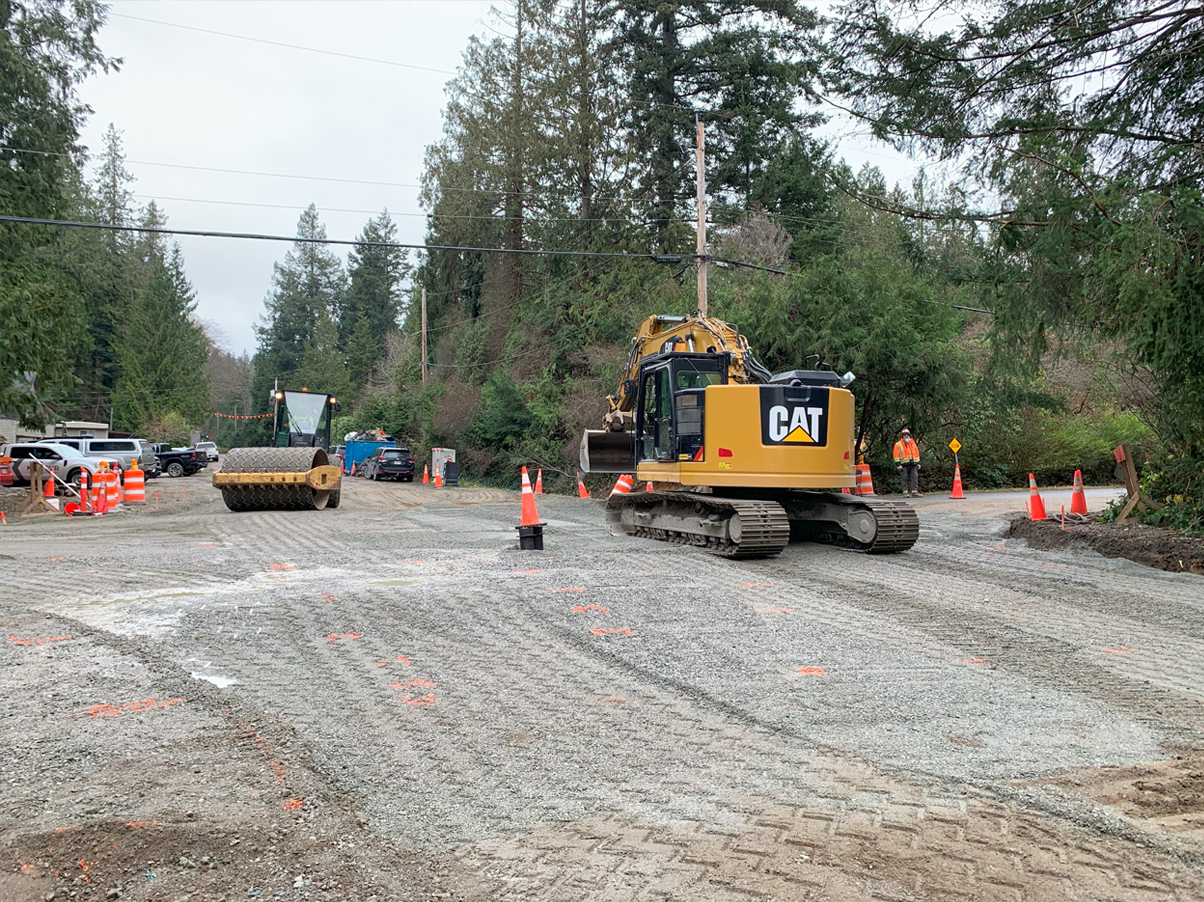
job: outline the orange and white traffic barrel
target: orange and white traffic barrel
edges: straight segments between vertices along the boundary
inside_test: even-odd
[[[135,458],[132,468],[125,473],[124,492],[124,502],[136,504],[144,504],[146,500],[145,495],[145,477],[139,466],[138,462]]]

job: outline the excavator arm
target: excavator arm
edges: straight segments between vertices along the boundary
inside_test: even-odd
[[[771,375],[755,358],[745,337],[731,324],[696,313],[683,317],[651,315],[641,323],[631,349],[625,372],[617,393],[607,397],[609,409],[604,418],[604,430],[612,432],[626,432],[632,429],[641,362],[648,356],[673,350],[690,352],[728,354],[727,382],[749,384],[768,382]]]

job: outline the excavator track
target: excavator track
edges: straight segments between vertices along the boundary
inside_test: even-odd
[[[800,524],[798,531],[805,539],[871,554],[892,554],[909,550],[919,538],[919,524],[916,512],[904,502],[873,499],[845,494],[800,492],[783,502],[792,523]],[[865,518],[866,513],[872,518],[872,527]],[[849,524],[843,529],[841,523]]]
[[[780,553],[790,540],[790,525],[785,509],[773,501],[732,499],[688,492],[646,492],[636,494],[612,495],[607,504],[607,517],[613,533],[634,535],[677,544],[689,544],[716,555],[732,558],[768,557]]]
[[[626,534],[679,544],[688,544],[717,555],[734,558],[772,556],[780,553],[793,535],[801,540],[818,542],[870,554],[892,554],[909,550],[918,539],[919,527],[916,512],[903,502],[880,500],[834,493],[796,492],[777,493],[777,498],[744,499],[689,492],[651,492],[611,496],[607,505],[607,518],[615,535]]]

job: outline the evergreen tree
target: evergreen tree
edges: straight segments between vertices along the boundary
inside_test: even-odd
[[[107,420],[110,398],[119,376],[121,367],[118,350],[122,322],[137,290],[148,281],[150,271],[145,265],[144,240],[125,232],[101,231],[77,238],[75,243],[78,252],[73,264],[87,308],[88,338],[77,350],[75,369],[81,380],[77,409],[80,415],[93,419]],[[131,187],[135,179],[126,167],[121,132],[111,123],[104,136],[104,149],[85,200],[84,218],[114,226],[131,226],[138,220]],[[160,222],[157,209],[152,207],[154,222]]]
[[[299,218],[296,242],[286,255],[283,263],[274,264],[272,287],[265,301],[266,315],[257,329],[258,349],[255,358],[255,377],[253,401],[257,412],[267,412],[271,389],[276,379],[289,388],[300,375],[305,354],[313,346],[316,328],[323,315],[329,320],[342,305],[346,279],[340,261],[322,242],[326,237],[325,227],[321,224],[316,206],[312,204]]]
[[[125,306],[115,352],[121,370],[113,391],[112,416],[115,427],[136,432],[153,423],[165,421],[170,414],[194,426],[200,426],[208,409],[210,388],[204,369],[209,352],[209,341],[194,319],[196,296],[184,273],[183,257],[177,244],[164,254],[157,241],[147,241],[144,267],[146,282]],[[143,220],[143,224],[166,222],[153,203]]]
[[[292,381],[299,384],[291,386],[343,397],[347,396],[352,386],[348,374],[348,369],[339,345],[337,325],[326,310],[320,310],[312,334],[303,351],[299,368]]]
[[[78,99],[75,86],[91,71],[114,68],[121,61],[105,58],[94,39],[104,20],[105,7],[94,0],[44,0],[22,3],[0,0],[0,171],[0,213],[35,218],[62,218],[72,215],[72,185],[78,174],[78,131],[87,109]],[[0,410],[17,413],[28,426],[41,427],[50,415],[42,400],[73,382],[70,349],[79,344],[84,325],[82,304],[61,261],[63,235],[53,228],[0,223],[0,324]]]
[[[349,285],[339,309],[338,329],[340,346],[346,354],[351,384],[355,390],[363,385],[374,366],[384,356],[388,334],[396,331],[402,311],[401,283],[408,277],[410,268],[405,250],[380,245],[396,242],[396,228],[387,210],[366,224],[349,256]]]
[[[632,110],[628,127],[638,173],[637,189],[652,222],[657,245],[668,251],[670,222],[687,206],[682,201],[693,196],[695,116],[700,113],[708,127],[707,148],[711,192],[740,207],[777,145],[818,119],[798,113],[798,99],[808,88],[810,56],[806,40],[819,23],[813,12],[791,0],[692,0],[669,4],[653,0],[637,0],[618,5],[615,36],[618,57],[628,73],[627,91]]]

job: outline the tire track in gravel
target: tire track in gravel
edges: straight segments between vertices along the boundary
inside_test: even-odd
[[[873,569],[845,575],[836,568],[826,568],[818,578],[828,587],[842,592],[851,606],[890,617],[952,645],[1050,688],[1068,688],[1087,699],[1101,697],[1161,732],[1171,719],[1182,740],[1195,744],[1204,739],[1204,667],[1204,644],[1174,636],[1172,624],[1184,623],[1190,632],[1199,618],[1192,605],[1168,623],[1134,623],[1123,617],[1087,612],[1076,606],[1079,596],[1067,594],[1056,600],[1002,585],[991,594],[997,605],[968,607],[963,600],[981,592],[981,581],[886,565],[897,572],[880,577],[881,566],[875,560]],[[1086,593],[1095,608],[1104,606],[1098,597],[1104,590],[1091,588]],[[1124,654],[1109,654],[1107,649],[1125,645],[1121,638],[1136,645]],[[1183,583],[1194,577],[1170,575]],[[1109,583],[1108,597],[1120,595]],[[1138,599],[1119,596],[1134,607]],[[887,592],[883,584],[900,587]],[[1179,586],[1189,595],[1192,586]]]

